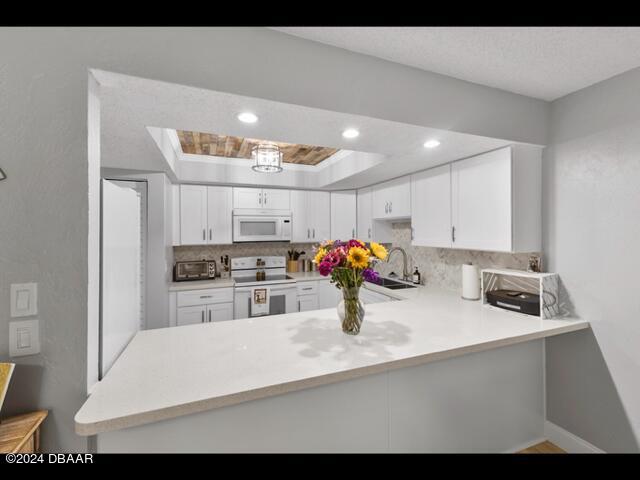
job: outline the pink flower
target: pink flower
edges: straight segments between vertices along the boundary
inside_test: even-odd
[[[332,273],[333,267],[329,262],[323,260],[319,265],[318,269],[320,274],[323,276],[327,276]]]
[[[330,253],[325,256],[324,261],[327,262],[333,267],[339,266],[342,261],[342,257],[339,253],[334,251]]]
[[[355,239],[352,239],[347,242],[347,249],[349,249],[353,247],[364,247],[364,244],[361,242]]]

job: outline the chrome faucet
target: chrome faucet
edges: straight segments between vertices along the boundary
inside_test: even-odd
[[[403,248],[399,247],[394,247],[389,250],[387,255],[386,262],[388,263],[392,253],[396,251],[400,251],[403,256],[403,281],[410,281],[410,274],[408,270],[408,257],[406,252]]]

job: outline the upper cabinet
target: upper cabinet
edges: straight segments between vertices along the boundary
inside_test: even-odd
[[[532,252],[541,250],[541,150],[535,147],[511,146],[476,156],[412,175],[412,211],[413,245],[479,250],[511,252]]]
[[[327,192],[315,191],[293,190],[291,194],[292,230],[292,242],[318,242],[324,240],[329,239],[331,235],[331,225],[330,194]]]
[[[377,185],[372,188],[372,219],[389,219],[406,218],[411,217],[411,199],[410,176],[406,176],[394,180]]]
[[[372,209],[373,195],[371,186],[357,191],[357,238],[366,242],[376,241],[375,242],[387,243],[392,241],[392,226],[390,222],[377,220],[373,220]]]
[[[441,247],[452,247],[451,200],[451,165],[447,164],[411,176],[411,192],[413,211],[411,222],[412,226],[412,244],[420,246]]]
[[[232,187],[227,187],[192,185],[180,185],[179,223],[180,227],[180,245],[227,244],[232,243],[232,218],[231,214],[232,204]]]
[[[233,208],[240,209],[260,209],[289,210],[291,207],[289,190],[278,189],[245,188],[233,187]]]
[[[338,240],[347,240],[355,237],[357,225],[356,210],[357,206],[356,201],[356,190],[331,192],[331,238]]]

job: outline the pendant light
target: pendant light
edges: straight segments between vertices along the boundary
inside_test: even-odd
[[[254,164],[251,168],[256,172],[265,173],[275,173],[283,171],[282,164],[283,155],[280,149],[277,145],[269,143],[264,143],[262,144],[258,144],[252,147],[251,154]]]

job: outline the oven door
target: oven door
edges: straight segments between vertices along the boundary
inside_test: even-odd
[[[297,288],[295,283],[275,285],[269,285],[270,292],[269,309],[269,315],[275,315],[287,313],[291,313],[297,311]],[[234,319],[250,318],[251,314],[251,293],[252,287],[235,287],[234,312]],[[256,319],[262,317],[252,317]]]
[[[290,217],[274,216],[260,216],[234,215],[233,230],[233,242],[240,242],[282,241],[289,241],[291,237]]]

